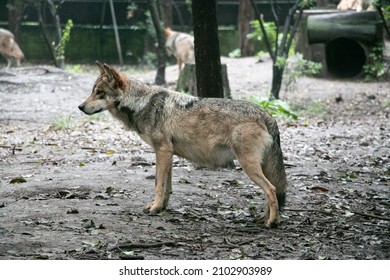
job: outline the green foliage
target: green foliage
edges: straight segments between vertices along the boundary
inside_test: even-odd
[[[341,173],[341,178],[345,180],[350,181],[354,179],[357,179],[358,177],[358,175],[357,174],[353,172],[347,172],[349,171]]]
[[[291,108],[301,116],[308,118],[312,117],[325,115],[327,111],[327,108],[325,104],[318,102],[311,102],[313,103],[305,104],[300,104],[302,103],[296,104],[292,104]]]
[[[73,65],[69,65],[65,66],[65,69],[68,71],[78,74],[82,74],[84,72],[82,66],[79,64],[75,64]]]
[[[279,33],[279,35],[276,31],[276,26],[274,22],[264,22],[264,27],[271,46],[273,46],[272,52],[275,53],[276,49],[275,48],[277,42],[279,47],[280,45],[282,40],[283,34]],[[258,41],[262,44],[264,44],[264,37],[260,27],[259,21],[257,20],[253,20],[255,21],[251,21],[251,26],[253,30],[254,31],[250,33],[246,36],[250,39],[252,39]],[[290,47],[288,54],[291,55],[294,53],[294,48]],[[287,39],[289,38],[290,34],[287,34]]]
[[[363,66],[363,68],[365,75],[365,79],[366,81],[370,81],[378,79],[384,75],[386,71],[386,69],[383,58],[383,45],[381,44],[376,44],[378,45],[374,46],[371,52],[368,56],[370,62]]]
[[[65,51],[66,45],[70,39],[70,35],[71,29],[73,26],[73,21],[70,19],[69,19],[62,32],[62,37],[60,41],[55,47],[55,52],[56,60],[64,60],[65,58]]]
[[[234,50],[229,53],[228,56],[231,58],[240,58],[241,56],[241,50],[238,48]]]
[[[71,128],[73,124],[73,120],[72,116],[68,115],[63,115],[58,118],[59,119],[54,120],[51,126],[54,130],[61,130],[69,128]]]
[[[390,98],[384,98],[386,99],[382,100],[381,105],[383,108],[390,108]]]
[[[126,8],[128,12],[132,12],[131,13],[135,12],[138,8],[137,4],[133,2],[129,2],[131,3],[128,3],[127,8]]]
[[[264,39],[263,34],[261,30],[259,21],[258,20],[254,20],[250,22],[253,32],[250,33],[246,36],[250,39],[253,39],[260,42],[260,43],[264,43]],[[274,22],[264,22],[264,27],[268,38],[270,42],[270,44],[274,46],[277,39],[276,36],[276,26]]]
[[[279,69],[283,69],[285,68],[287,63],[287,59],[283,57],[277,57],[275,62],[275,66],[279,68]]]
[[[283,82],[286,92],[291,91],[290,92],[295,90],[296,84],[297,79],[303,76],[314,76],[320,73],[322,68],[322,64],[304,59],[302,54],[298,53],[296,55],[284,61],[286,68],[285,66],[284,78]]]
[[[389,12],[390,8],[390,0],[372,0],[371,3],[371,5],[377,9],[385,8],[384,9],[384,10],[388,10]],[[388,19],[387,16],[386,18]]]
[[[316,0],[302,0],[302,1],[299,5],[300,8],[303,9],[303,10],[312,8],[316,6],[317,2]]]
[[[267,99],[260,99],[254,96],[250,97],[249,101],[256,104],[264,109],[271,115],[275,117],[281,117],[279,118],[287,117],[297,121],[298,117],[290,108],[287,103],[278,99],[271,100]]]
[[[153,66],[156,65],[157,61],[156,53],[154,52],[146,52],[144,55],[142,60],[142,64],[149,68],[155,67]]]
[[[383,11],[385,18],[387,21],[390,20],[390,4],[386,6],[383,10]]]

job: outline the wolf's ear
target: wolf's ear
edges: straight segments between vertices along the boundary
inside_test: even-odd
[[[105,70],[103,64],[98,61],[96,61],[96,65],[97,65],[100,71],[100,74],[104,74],[105,72]]]
[[[108,79],[111,83],[114,80],[116,80],[117,73],[115,69],[114,69],[110,66],[105,63],[104,65],[103,63],[104,70],[108,77]]]
[[[114,82],[115,86],[120,88],[122,89],[126,81],[123,75],[118,72],[118,71],[106,64],[103,65],[103,66],[108,77],[109,82]]]
[[[169,37],[169,36],[172,32],[171,28],[170,27],[166,27],[164,30],[165,36],[168,37]]]

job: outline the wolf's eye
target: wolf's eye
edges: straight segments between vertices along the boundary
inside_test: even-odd
[[[95,95],[96,95],[97,98],[102,99],[105,97],[105,92],[103,91],[97,91]]]

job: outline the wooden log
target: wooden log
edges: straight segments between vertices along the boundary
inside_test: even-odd
[[[371,43],[378,42],[382,37],[382,29],[383,27],[377,12],[373,11],[366,11],[362,12],[346,12],[315,15],[309,15],[307,22],[307,28],[309,44],[329,42],[334,39],[344,37],[366,43]]]
[[[179,76],[177,83],[176,91],[182,92],[190,94],[194,96],[198,96],[196,82],[197,84],[196,77],[196,69],[195,64],[185,64],[185,65]],[[227,98],[231,98],[231,94],[228,77],[227,71],[227,67],[226,63],[221,65],[222,69],[222,80],[224,93],[224,97]]]

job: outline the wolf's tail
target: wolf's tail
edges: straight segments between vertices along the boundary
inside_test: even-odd
[[[276,194],[280,210],[285,205],[286,197],[286,192],[287,182],[284,163],[283,158],[283,154],[281,149],[280,140],[279,130],[276,121],[270,117],[266,121],[267,128],[269,133],[272,137],[273,141],[270,147],[265,152],[263,160],[262,167],[264,174],[271,183],[275,186],[276,190]]]

